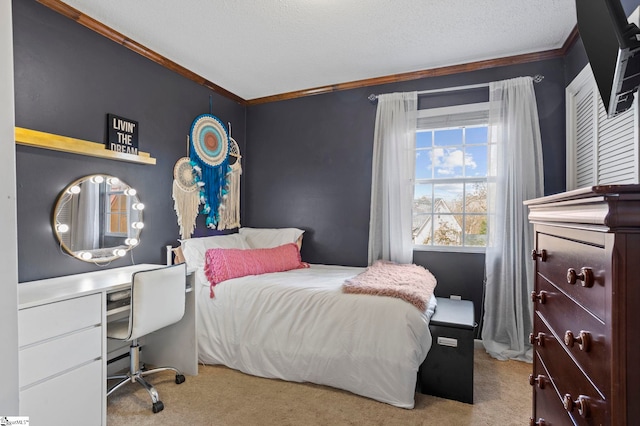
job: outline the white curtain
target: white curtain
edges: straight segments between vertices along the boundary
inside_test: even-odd
[[[487,229],[486,274],[484,313],[482,335],[483,343],[488,353],[497,359],[517,359],[530,362],[533,358],[528,336],[532,330],[532,304],[530,299],[534,278],[534,264],[529,255],[533,246],[533,229],[527,218],[528,212],[522,201],[543,196],[543,169],[540,131],[533,82],[529,76],[490,83],[490,107],[489,128],[490,154],[488,204],[489,216]]]
[[[413,263],[412,218],[413,183],[415,173],[415,149],[417,92],[379,94],[374,136],[372,171],[372,183],[368,259],[369,264],[380,259],[401,263]]]
[[[72,197],[72,211],[71,215],[72,219],[71,233],[72,237],[71,248],[72,251],[86,251],[100,248],[100,208],[99,210],[100,185],[87,180],[80,184],[81,192]]]

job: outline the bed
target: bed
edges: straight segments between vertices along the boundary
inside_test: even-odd
[[[433,341],[427,324],[435,308],[435,297],[431,296],[425,309],[421,310],[398,298],[343,293],[342,287],[345,282],[363,272],[366,268],[314,264],[288,270],[227,278],[213,285],[207,256],[218,251],[225,253],[240,250],[275,247],[294,242],[298,250],[303,231],[292,228],[270,229],[241,228],[239,234],[189,239],[181,242],[181,254],[190,269],[195,269],[199,360],[206,364],[221,364],[251,375],[297,382],[309,382],[345,390],[402,408],[413,408],[418,368],[425,358]]]

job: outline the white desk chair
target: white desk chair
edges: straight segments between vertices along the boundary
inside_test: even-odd
[[[107,396],[126,384],[137,382],[147,390],[152,400],[152,411],[156,413],[163,410],[164,406],[155,388],[142,377],[161,371],[172,370],[176,373],[175,379],[176,385],[184,382],[185,378],[180,371],[172,367],[162,367],[149,370],[142,370],[139,361],[139,351],[138,338],[177,322],[183,317],[185,309],[186,264],[180,264],[151,270],[137,272],[132,275],[131,307],[129,317],[123,320],[109,323],[107,329],[107,337],[114,339],[131,342],[130,349],[130,365],[129,372],[125,374],[107,377],[107,380],[121,379],[118,383],[109,388]]]

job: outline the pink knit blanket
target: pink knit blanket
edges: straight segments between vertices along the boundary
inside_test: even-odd
[[[382,261],[377,261],[363,272],[352,278],[346,280],[342,287],[343,293],[379,295],[399,298],[412,304],[421,311],[425,311],[436,286],[437,282],[435,278],[428,270],[421,266],[413,264],[399,264]]]

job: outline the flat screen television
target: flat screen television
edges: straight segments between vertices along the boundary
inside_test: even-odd
[[[608,116],[612,117],[625,111],[631,107],[636,92],[640,83],[640,30],[635,23],[629,23],[619,0],[576,0],[577,24],[580,35]]]

